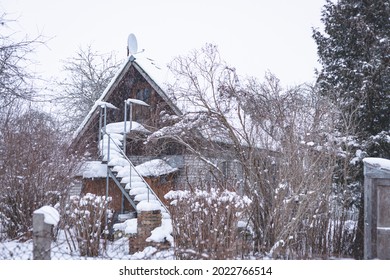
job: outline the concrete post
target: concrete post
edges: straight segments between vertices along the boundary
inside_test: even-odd
[[[52,233],[52,229],[53,225],[44,222],[45,215],[40,213],[34,213],[33,216],[33,260],[51,260],[51,251]]]

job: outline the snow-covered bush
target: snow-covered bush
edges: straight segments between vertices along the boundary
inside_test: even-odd
[[[67,231],[71,232],[71,237],[76,239],[79,251],[81,256],[86,256],[93,257],[98,256],[101,252],[102,246],[101,241],[103,236],[108,234],[108,223],[112,215],[112,211],[108,208],[111,201],[111,197],[106,198],[103,196],[99,196],[89,193],[81,197],[75,196],[70,197],[70,202],[66,206],[66,214],[65,218]]]
[[[231,259],[240,254],[240,241],[239,236],[238,223],[243,213],[251,203],[250,199],[245,196],[241,197],[237,193],[217,188],[210,188],[208,189],[199,189],[180,191],[171,191],[165,195],[166,199],[170,200],[170,209],[172,217],[174,239],[175,241],[175,254],[178,259]]]

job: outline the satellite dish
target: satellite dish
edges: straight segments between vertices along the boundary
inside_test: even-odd
[[[128,55],[133,55],[137,53],[138,49],[137,40],[134,34],[131,33],[128,37],[128,41],[127,48]]]

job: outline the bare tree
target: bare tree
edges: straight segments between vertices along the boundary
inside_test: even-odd
[[[43,44],[42,36],[38,36],[30,40],[27,36],[21,40],[16,40],[14,34],[10,34],[7,26],[12,20],[7,18],[6,14],[2,14],[0,17],[0,68],[0,109],[9,106],[17,100],[31,100],[36,91],[32,81],[37,77],[26,67],[32,62],[29,56],[37,46]]]
[[[64,207],[64,202],[67,197],[67,193],[74,179],[73,177],[76,166],[76,161],[71,159],[66,152],[66,146],[63,142],[64,138],[52,117],[44,113],[32,110],[25,112],[20,111],[15,115],[11,115],[6,123],[2,123],[0,127],[0,182],[2,189],[0,196],[0,215],[1,227],[7,238],[27,239],[31,237],[32,212],[44,205],[49,205],[57,207]]]
[[[159,139],[171,139],[181,144],[209,166],[209,172],[214,183],[247,196],[253,201],[246,211],[248,224],[252,226],[254,233],[253,251],[261,255],[268,254],[276,258],[301,258],[328,257],[337,251],[331,239],[338,237],[330,232],[334,229],[333,223],[341,218],[336,215],[332,190],[332,172],[336,162],[337,148],[333,142],[334,120],[337,113],[326,99],[317,94],[316,88],[305,85],[284,89],[277,78],[270,74],[266,75],[264,83],[252,78],[242,79],[237,75],[235,69],[223,62],[215,46],[208,45],[200,51],[194,51],[187,57],[177,57],[170,66],[178,82],[171,87],[171,94],[175,95],[184,112],[182,117],[172,117],[176,124],[157,130],[148,138],[151,143]],[[195,189],[205,178],[191,183]],[[344,231],[339,236],[342,241]]]
[[[63,71],[67,74],[67,77],[59,83],[61,89],[60,94],[56,99],[61,105],[65,117],[70,121],[71,129],[75,128],[87,114],[95,102],[100,96],[115,74],[118,69],[119,65],[113,54],[101,54],[93,50],[91,46],[87,46],[85,49],[81,48],[77,51],[76,55],[64,61]]]

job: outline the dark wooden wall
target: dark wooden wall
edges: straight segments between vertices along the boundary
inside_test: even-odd
[[[83,185],[81,195],[85,195],[86,193],[90,193],[95,194],[101,196],[106,196],[106,178],[95,178],[93,179],[83,179]],[[112,209],[120,214],[121,209],[122,197],[122,193],[111,179],[109,182],[109,187],[108,196],[112,197],[111,208]],[[125,200],[124,207],[124,211],[134,211],[133,207],[131,206],[129,202]]]

